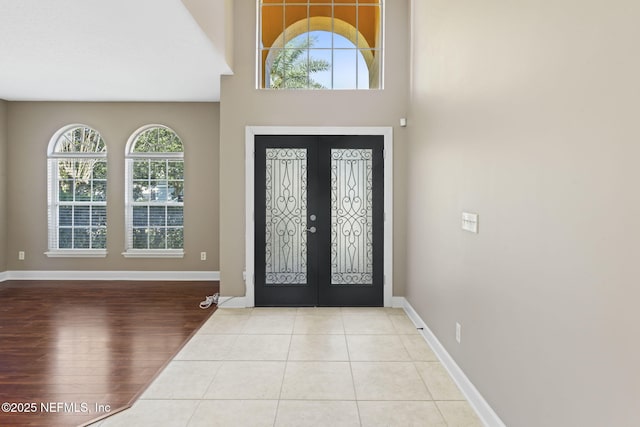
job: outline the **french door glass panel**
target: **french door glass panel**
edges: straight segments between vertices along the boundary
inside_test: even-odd
[[[265,283],[269,285],[281,284],[292,285],[306,285],[307,279],[307,149],[301,148],[266,148],[265,211]]]
[[[372,171],[372,149],[344,149],[331,149],[331,285],[373,285],[373,209],[372,192],[373,188]]]

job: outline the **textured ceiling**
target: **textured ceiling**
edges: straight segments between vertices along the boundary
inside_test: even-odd
[[[0,99],[11,100],[78,101],[218,101],[220,92],[220,75],[231,73],[225,60],[224,41],[220,39],[220,31],[217,35],[206,34],[180,0],[0,0]],[[203,0],[202,7],[189,9],[208,12],[210,16],[200,17],[199,22],[207,22],[210,28],[225,28],[224,0]],[[186,2],[194,6],[194,0]]]

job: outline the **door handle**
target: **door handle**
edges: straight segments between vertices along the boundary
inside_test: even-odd
[[[313,234],[314,233],[316,233],[317,229],[315,226],[313,226],[305,230]]]

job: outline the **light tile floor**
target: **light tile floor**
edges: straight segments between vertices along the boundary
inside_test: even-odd
[[[217,310],[130,409],[95,423],[93,427],[148,426],[194,427],[199,426],[296,426],[482,426],[481,422],[411,321],[401,309],[377,308],[281,308],[222,309]]]

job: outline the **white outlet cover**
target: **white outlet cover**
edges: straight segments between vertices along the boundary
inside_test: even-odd
[[[474,213],[464,212],[462,214],[462,229],[466,231],[473,233],[478,233],[478,214]]]

